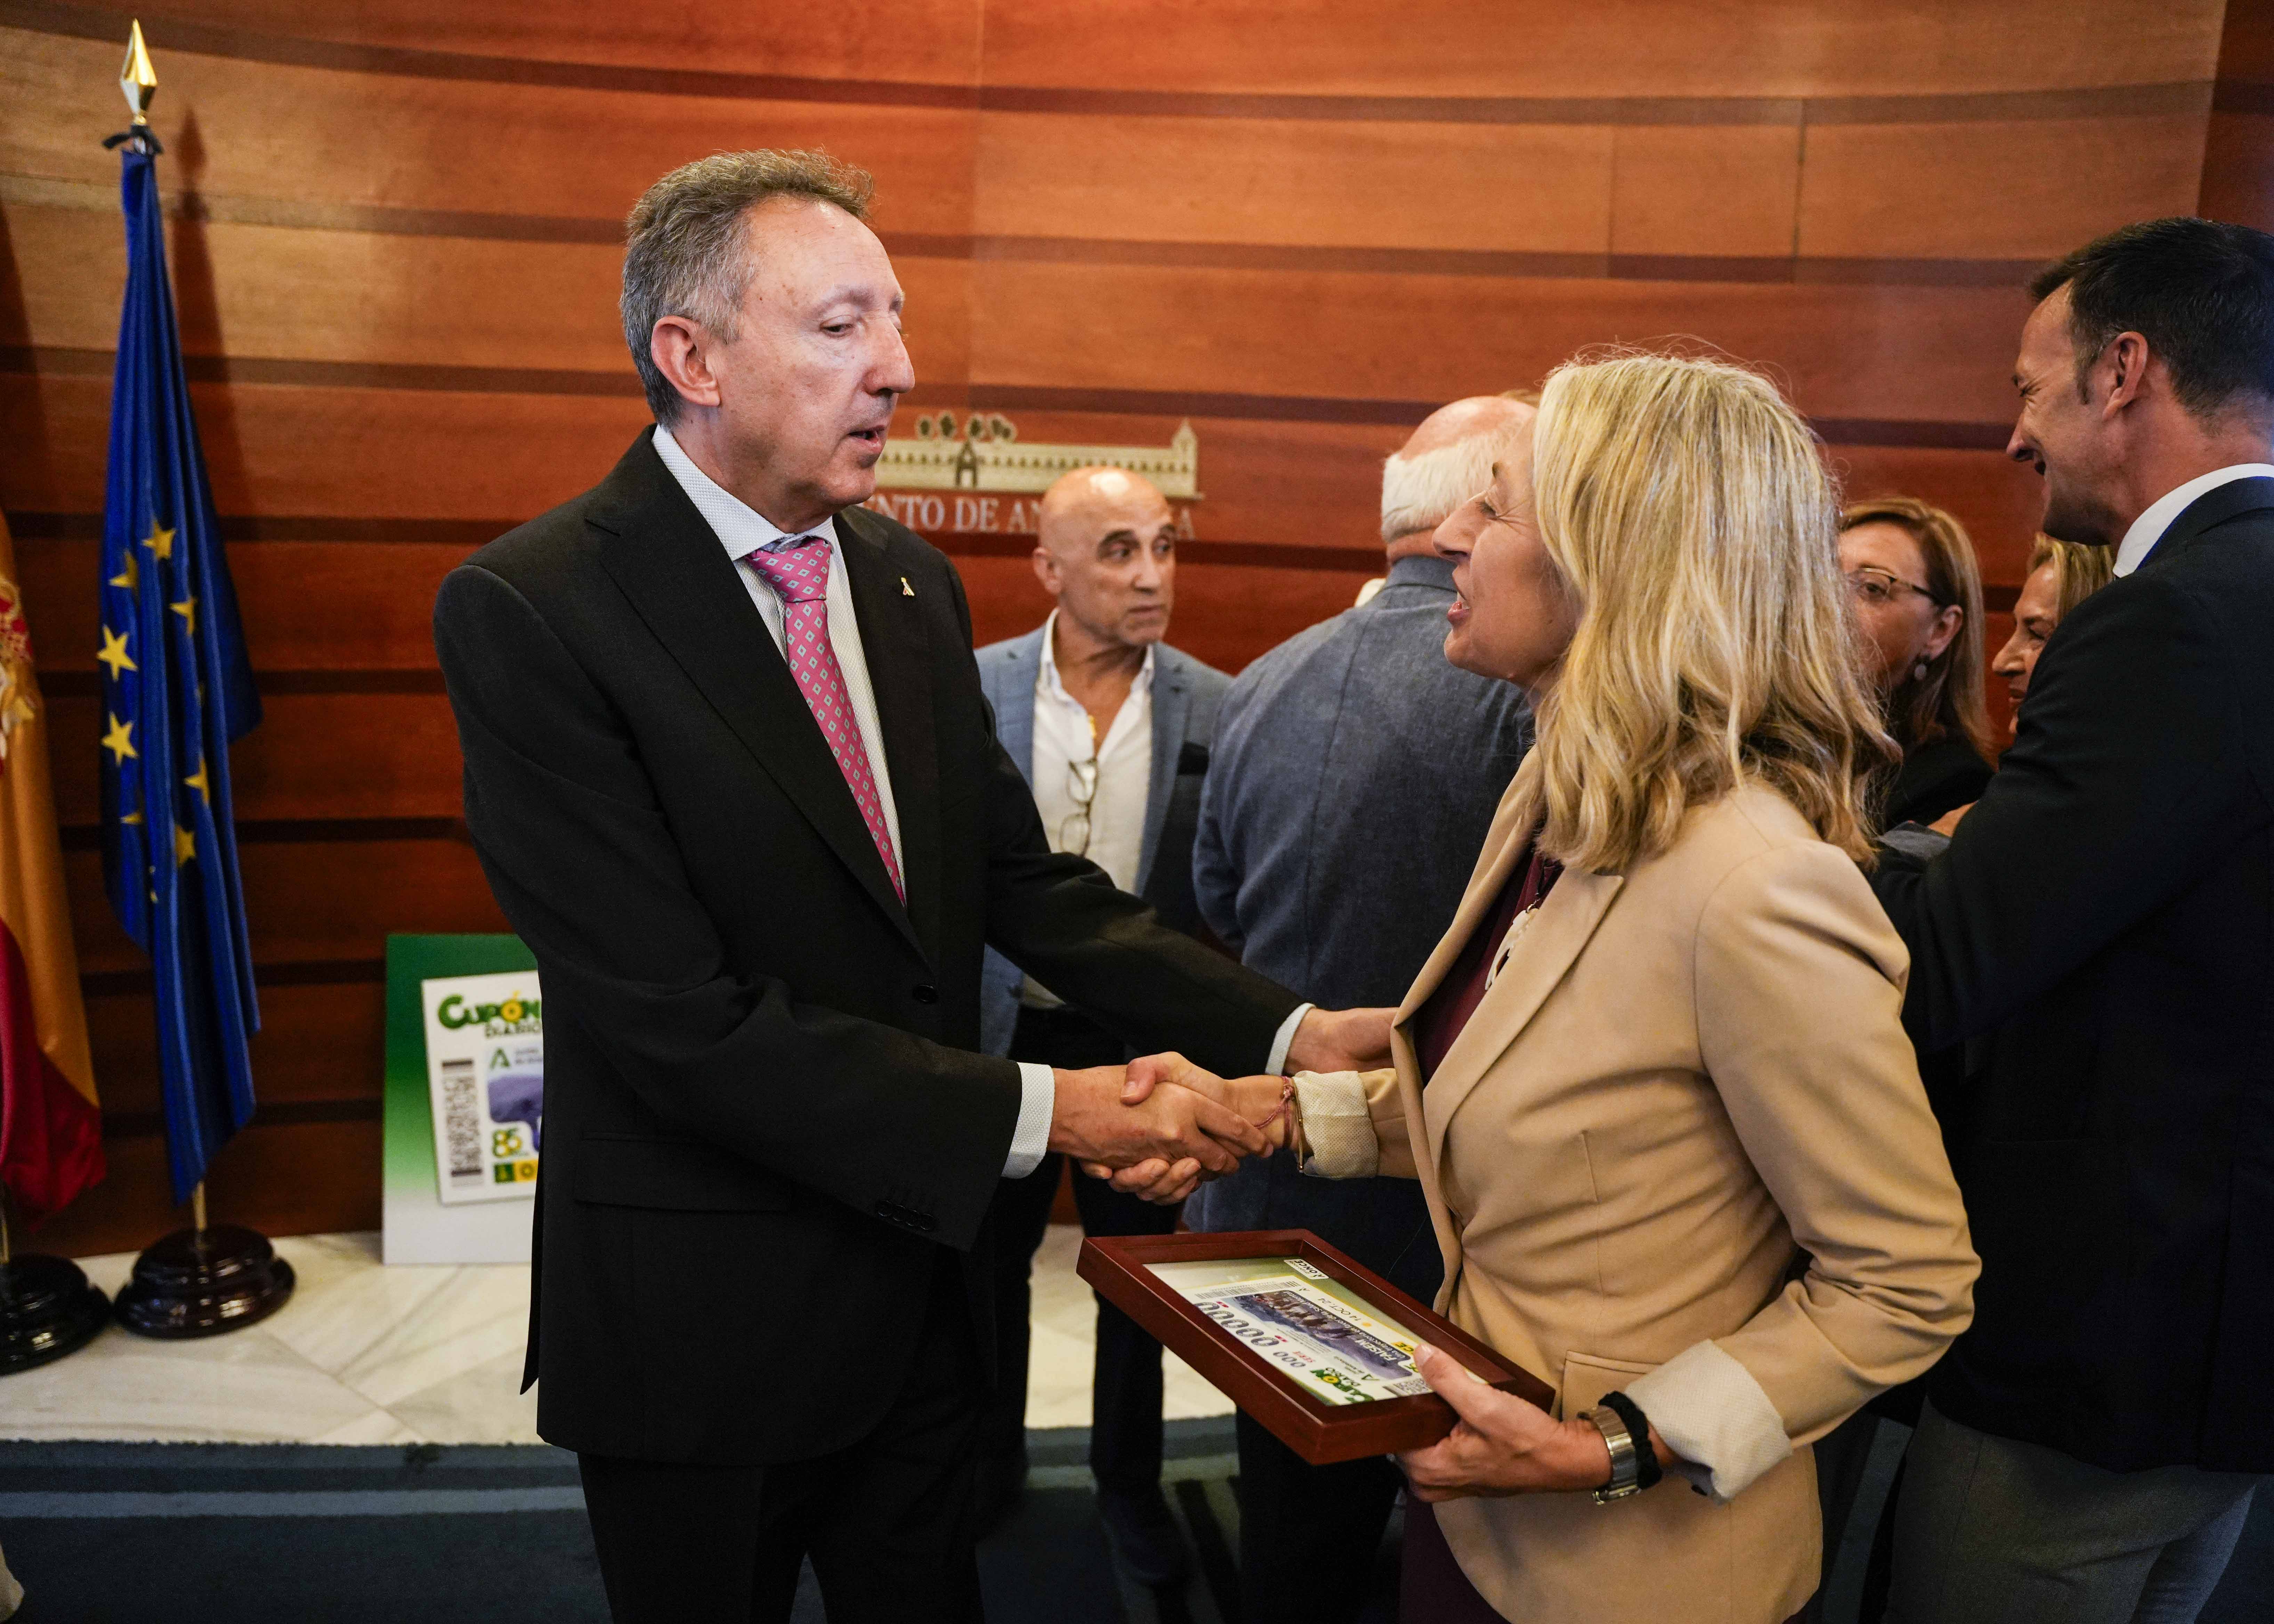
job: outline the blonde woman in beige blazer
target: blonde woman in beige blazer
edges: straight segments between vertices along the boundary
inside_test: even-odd
[[[1968,1322],[1977,1263],[1961,1202],[1899,1019],[1908,959],[1856,866],[1868,850],[1857,778],[1893,753],[1851,656],[1834,541],[1834,498],[1809,432],[1765,381],[1719,363],[1637,355],[1559,371],[1545,389],[1532,453],[1438,533],[1457,563],[1448,658],[1532,690],[1540,741],[1506,796],[1455,921],[1398,1011],[1392,1070],[1299,1076],[1282,1118],[1310,1173],[1419,1178],[1448,1266],[1439,1310],[1558,1388],[1553,1414],[1482,1386],[1433,1351],[1421,1368],[1464,1418],[1443,1444],[1410,1455],[1405,1617],[1418,1624],[1501,1618],[1540,1624],[1777,1623],[1804,1605],[1818,1576],[1819,1522],[1810,1445],[1879,1392],[1926,1371]],[[1280,1079],[1218,1080],[1171,1056],[1133,1069],[1216,1092],[1261,1119],[1281,1101]],[[1148,1164],[1121,1184],[1173,1197],[1198,1170]],[[1656,1464],[1664,1480],[1604,1504],[1593,1493]],[[1613,1471],[1634,1417],[1652,1455]]]

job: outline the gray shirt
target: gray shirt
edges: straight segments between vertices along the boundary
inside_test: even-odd
[[[1517,687],[1457,670],[1444,659],[1445,612],[1454,598],[1450,564],[1434,556],[1400,559],[1374,600],[1304,632],[1249,665],[1224,697],[1202,798],[1193,865],[1197,904],[1209,928],[1252,966],[1324,1008],[1397,1004],[1450,922],[1500,800],[1531,741],[1530,710]],[[1288,1157],[1275,1157],[1201,1189],[1186,1208],[1195,1229],[1308,1227],[1409,1289],[1439,1267],[1416,1183],[1385,1179],[1338,1184],[1301,1177]]]

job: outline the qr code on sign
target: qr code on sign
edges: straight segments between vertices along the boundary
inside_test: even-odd
[[[453,1178],[480,1178],[482,1169],[479,1109],[477,1101],[473,1060],[468,1059],[444,1060],[440,1064],[446,1141],[448,1150],[449,1177]]]

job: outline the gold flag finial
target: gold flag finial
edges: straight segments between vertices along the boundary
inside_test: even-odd
[[[147,112],[154,96],[157,82],[138,19],[133,23],[119,82],[136,126],[147,125]]]

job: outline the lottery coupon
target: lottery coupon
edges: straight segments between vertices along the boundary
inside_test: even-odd
[[[445,1205],[530,1197],[534,1194],[539,1155],[543,1098],[543,1038],[539,985],[533,971],[425,980],[421,984],[435,1140],[438,1194]]]
[[[1419,1339],[1412,1330],[1384,1319],[1342,1285],[1299,1258],[1263,1258],[1149,1265],[1151,1272],[1221,1327],[1328,1403],[1346,1404],[1416,1395],[1430,1390],[1412,1363]]]

